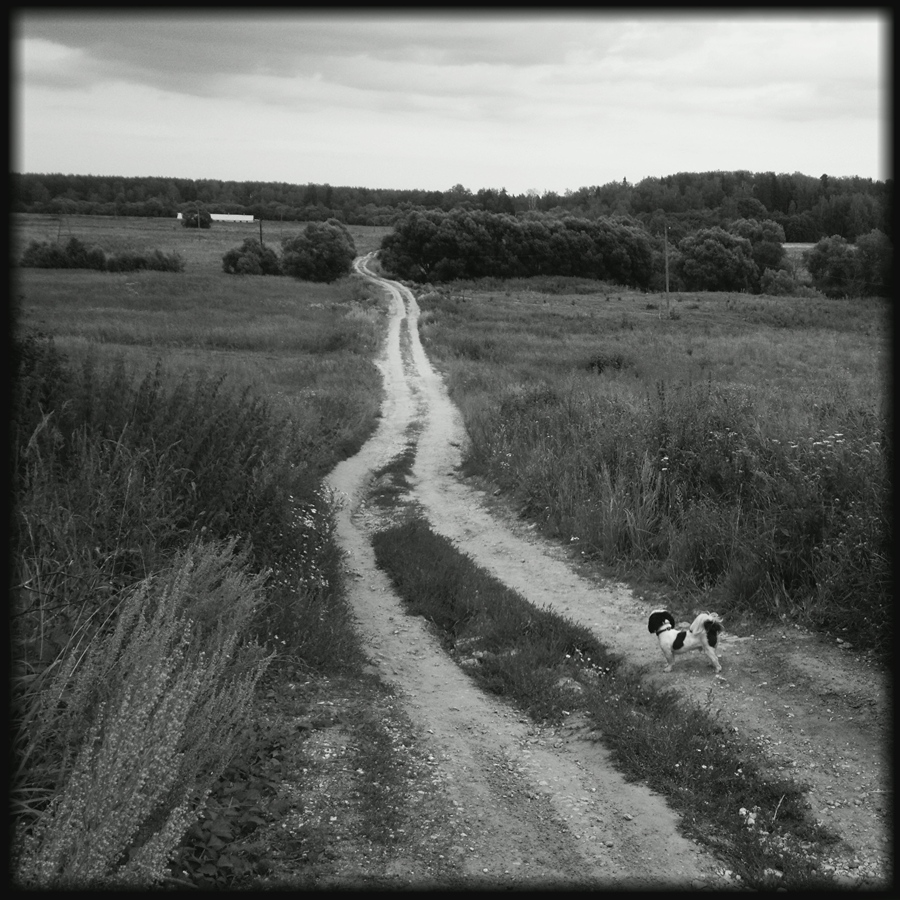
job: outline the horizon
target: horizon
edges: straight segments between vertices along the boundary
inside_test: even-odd
[[[12,171],[12,175],[39,177],[82,177],[106,179],[148,179],[194,181],[215,181],[225,183],[245,184],[250,183],[273,184],[284,184],[290,186],[300,186],[313,184],[319,187],[329,186],[333,189],[355,189],[379,191],[435,192],[435,189],[421,188],[375,187],[370,185],[354,184],[332,184],[328,182],[315,182],[261,181],[257,179],[239,179],[193,178],[184,176],[147,174],[141,175],[47,172],[22,172]],[[820,179],[824,173],[829,179],[846,180],[859,179],[885,184],[893,178],[870,179],[865,176],[853,175],[838,176],[823,172],[818,176],[802,172],[789,172],[755,171],[739,169],[730,170],[679,171],[663,175],[649,175],[637,182],[627,182],[627,187],[634,187],[644,181],[653,179],[662,180],[680,175],[736,174],[745,172],[750,175],[771,174],[778,176],[797,176]],[[505,189],[484,185],[473,188],[463,185],[474,196],[480,190],[495,190],[499,192]],[[580,185],[570,190],[573,194],[579,190],[606,186],[601,184]],[[566,192],[554,192],[549,189],[538,196],[554,193],[558,196],[566,196]],[[524,196],[527,192],[517,193],[506,191],[510,197]],[[447,193],[458,185],[452,185],[440,192]],[[604,184],[617,184],[621,182],[607,182]]]

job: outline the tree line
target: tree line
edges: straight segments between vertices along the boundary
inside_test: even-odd
[[[383,267],[401,277],[419,281],[445,281],[486,277],[527,277],[535,275],[579,276],[644,288],[649,286],[652,269],[652,249],[649,236],[643,229],[624,222],[605,219],[594,221],[574,217],[554,218],[533,212],[521,217],[478,210],[455,209],[449,212],[438,211],[412,212],[399,221],[392,232],[383,239],[380,256]]]
[[[877,229],[859,237],[855,245],[836,235],[820,240],[808,254],[809,285],[786,256],[784,228],[773,220],[740,218],[723,226],[700,228],[669,244],[667,235],[653,235],[628,217],[589,219],[531,212],[518,216],[474,210],[457,209],[450,211],[414,211],[403,217],[383,240],[379,258],[385,270],[398,277],[419,282],[444,282],[460,279],[560,276],[582,277],[648,290],[726,291],[801,296],[815,289],[831,296],[890,295],[892,288],[893,246],[885,234]]]
[[[652,234],[661,234],[665,225],[676,241],[701,228],[723,227],[738,219],[772,220],[782,227],[787,242],[814,242],[837,234],[851,242],[877,228],[893,240],[893,182],[854,177],[814,176],[800,174],[739,172],[680,173],[662,177],[647,177],[633,185],[626,180],[559,193],[552,191],[511,194],[504,189],[484,188],[474,192],[459,183],[444,191],[366,188],[325,184],[144,177],[126,177],[61,174],[11,173],[12,212],[170,217],[195,210],[200,203],[212,212],[250,214],[265,220],[322,221],[333,218],[351,225],[392,225],[413,210],[478,211],[515,215],[533,211],[559,217],[572,216],[593,220],[615,216],[628,217]]]

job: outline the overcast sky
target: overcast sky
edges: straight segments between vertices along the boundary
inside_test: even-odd
[[[834,13],[827,7],[781,14],[770,9],[749,13],[574,12],[542,14],[315,11],[236,14],[226,10],[207,13],[19,10],[12,16],[12,170],[17,172],[201,178],[443,190],[460,183],[470,189],[505,188],[511,193],[556,191],[683,172],[745,170],[892,178],[889,134],[890,18],[876,11]]]

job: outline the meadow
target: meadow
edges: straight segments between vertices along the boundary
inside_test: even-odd
[[[16,269],[13,280],[14,361],[12,570],[15,878],[28,886],[247,886],[262,871],[272,848],[253,841],[257,825],[279,819],[280,746],[297,739],[292,718],[276,712],[300,703],[295,681],[364,691],[363,658],[343,593],[331,498],[321,487],[322,475],[361,446],[376,425],[382,384],[373,359],[382,338],[385,300],[352,277],[325,286],[286,278],[225,275],[223,253],[259,233],[259,224],[220,223],[193,233],[172,220],[18,216],[13,216],[13,260],[30,241],[79,240],[105,249],[180,253],[183,273]],[[694,603],[769,620],[785,615],[852,636],[857,624],[887,621],[889,594],[887,315],[884,303],[718,295],[652,295],[574,279],[458,283],[420,297],[422,339],[462,410],[472,442],[467,467],[499,485],[521,510],[579,554]],[[385,560],[392,540],[413,562],[440,557],[429,536],[403,532],[378,539]],[[376,249],[388,228],[350,228],[359,254]],[[665,740],[713,739],[704,726],[672,722]],[[303,225],[262,223],[265,242],[295,235]],[[623,752],[646,756],[650,731],[623,737]],[[437,586],[413,591],[418,604],[442,599]],[[626,706],[646,703],[636,686],[621,693]],[[549,695],[536,717],[555,716],[559,699]],[[390,773],[393,761],[385,749],[371,765]],[[548,620],[545,636],[556,641],[560,628]],[[543,695],[531,686],[524,705]],[[381,734],[374,718],[359,725]]]
[[[258,824],[260,796],[270,785],[271,741],[260,750],[258,710],[263,684],[269,697],[296,671],[317,677],[358,670],[362,660],[344,596],[333,518],[335,501],[322,486],[322,475],[359,448],[374,428],[381,401],[380,376],[373,362],[385,322],[383,299],[349,277],[327,285],[277,278],[226,276],[221,257],[255,231],[233,224],[194,234],[168,220],[19,216],[13,218],[13,260],[29,242],[77,239],[110,252],[163,249],[183,256],[184,272],[14,269],[12,306],[14,383],[11,420],[13,501],[11,571],[14,879],[21,887],[144,886],[189,877],[191,884],[221,885],[249,870],[248,854],[220,852],[227,829],[245,838]],[[240,799],[223,774],[238,765],[245,773]],[[363,248],[377,240],[378,228],[356,232]]]
[[[466,282],[422,293],[420,328],[426,350],[447,378],[451,395],[462,411],[471,442],[467,469],[491,480],[549,534],[570,544],[579,554],[663,595],[678,590],[680,603],[726,612],[733,622],[789,619],[871,645],[873,632],[882,652],[890,646],[891,514],[889,495],[889,321],[886,303],[873,299],[777,298],[736,294],[649,294],[576,279]]]

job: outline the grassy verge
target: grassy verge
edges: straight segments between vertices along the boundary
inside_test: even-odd
[[[671,692],[647,688],[639,672],[606,649],[587,629],[544,609],[538,609],[479,568],[418,518],[376,533],[373,542],[378,564],[388,573],[411,614],[421,615],[435,625],[448,651],[483,689],[508,698],[537,721],[559,722],[566,714],[581,713],[587,718],[623,773],[660,792],[681,815],[684,833],[715,851],[750,888],[811,888],[826,883],[816,871],[820,850],[834,839],[811,819],[801,786],[766,773],[764,760],[701,708],[688,706]]]
[[[290,422],[273,415],[264,401],[208,375],[168,379],[161,367],[137,379],[122,362],[89,356],[74,369],[50,341],[26,336],[16,347],[17,380],[13,407],[12,630],[12,712],[14,739],[15,879],[22,886],[145,886],[162,880],[183,836],[222,848],[229,833],[223,808],[243,828],[258,815],[256,804],[242,805],[227,770],[257,750],[248,731],[255,688],[298,669],[319,674],[359,668],[363,661],[344,596],[332,508]],[[196,878],[235,862],[230,850],[187,871]],[[217,831],[207,834],[197,822],[212,822]]]
[[[731,621],[790,619],[887,653],[892,639],[890,463],[893,445],[887,402],[887,318],[883,301],[706,294],[666,296],[635,293],[577,279],[533,279],[506,283],[463,283],[422,296],[420,326],[427,352],[445,374],[472,441],[466,467],[498,484],[548,534],[562,539],[622,578],[639,579],[694,595],[696,604],[726,611]]]

